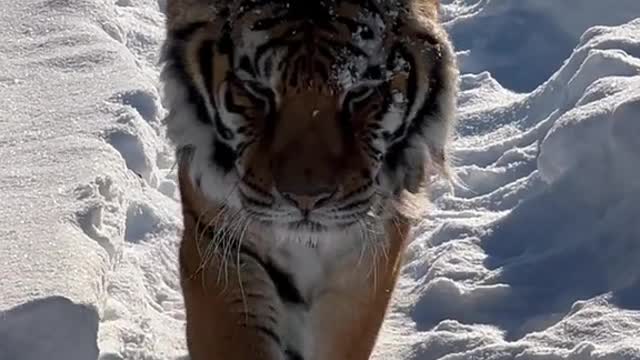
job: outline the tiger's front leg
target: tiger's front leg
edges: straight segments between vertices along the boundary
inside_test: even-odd
[[[196,245],[193,227],[186,226],[180,252],[181,262],[181,275],[187,321],[187,343],[191,356],[191,360],[287,360],[287,346],[283,342],[283,330],[286,325],[283,319],[284,308],[275,288],[264,268],[250,255],[243,251],[231,251],[226,261],[220,256],[214,256],[209,259],[202,259],[201,254]]]
[[[219,261],[214,261],[210,266],[212,270],[199,272],[193,276],[188,276],[186,272],[182,282],[187,320],[187,341],[192,360],[215,360],[219,359],[240,360],[262,359],[267,360],[285,360],[286,347],[282,341],[283,317],[283,307],[276,295],[272,284],[260,277],[263,270],[245,255],[241,255],[239,270],[235,264],[224,265]]]

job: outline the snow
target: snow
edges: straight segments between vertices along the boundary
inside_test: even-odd
[[[615,360],[640,359],[640,222],[640,136],[640,3],[636,0],[597,1],[553,0],[443,0],[443,17],[457,47],[462,69],[458,135],[454,147],[456,181],[452,188],[438,179],[433,185],[433,207],[408,250],[406,262],[374,359],[441,360]],[[0,158],[0,311],[0,359],[30,360],[133,359],[185,359],[186,349],[183,340],[184,314],[178,280],[176,252],[180,220],[172,149],[167,145],[161,121],[165,114],[158,89],[157,51],[163,36],[162,2],[149,0],[101,1],[24,0],[5,3],[0,16]]]

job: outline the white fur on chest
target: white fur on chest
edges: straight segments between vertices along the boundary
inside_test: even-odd
[[[283,243],[269,255],[277,263],[279,267],[291,275],[292,280],[303,296],[312,303],[314,294],[322,284],[327,260],[319,256],[317,249],[308,247],[301,243]],[[306,359],[310,357],[310,352],[313,347],[312,342],[314,337],[310,321],[311,309],[298,304],[290,304],[284,303],[285,309],[283,323],[283,338],[288,348],[292,348]]]
[[[330,231],[319,233],[312,233],[281,231],[273,231],[269,240],[263,244],[264,254],[270,259],[281,269],[290,275],[301,294],[308,300],[312,301],[314,296],[318,292],[323,291],[328,284],[323,283],[327,280],[329,274],[343,262],[359,251],[363,245],[363,240],[359,232],[348,229],[344,231]]]
[[[313,358],[311,353],[315,347],[313,343],[314,339],[312,324],[314,301],[318,296],[337,284],[329,283],[332,273],[347,261],[351,261],[360,254],[364,239],[359,236],[360,232],[347,230],[340,232],[329,232],[317,234],[293,233],[282,231],[275,231],[263,232],[259,243],[254,243],[260,253],[266,258],[289,276],[291,281],[309,304],[293,304],[284,302],[284,315],[282,319],[282,336],[287,348],[292,349],[306,359]]]

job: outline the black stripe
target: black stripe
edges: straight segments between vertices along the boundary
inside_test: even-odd
[[[355,133],[353,121],[352,119],[352,115],[347,109],[343,109],[340,113],[340,120],[339,124],[341,131],[342,136],[345,143],[350,143],[354,141]]]
[[[263,300],[263,301],[269,298],[264,294],[260,293],[246,293],[245,296],[246,299]]]
[[[357,201],[354,201],[346,205],[338,207],[336,210],[339,211],[346,211],[369,204],[370,200],[369,198]],[[354,193],[352,193],[344,197],[349,197],[350,195],[354,195],[362,191],[357,191]]]
[[[166,62],[166,71],[175,77],[179,77],[186,89],[187,97],[187,101],[194,106],[197,119],[203,124],[210,125],[211,121],[203,96],[194,85],[193,81],[186,70],[186,66],[184,58],[186,42],[200,29],[209,25],[209,23],[204,21],[190,24],[184,27],[170,32],[169,36],[171,40],[168,44],[162,60]],[[200,53],[201,69],[212,68],[206,65],[203,67],[202,62],[204,54]],[[205,85],[211,77],[203,74],[205,80]],[[201,50],[205,49],[209,44],[205,44]],[[206,91],[209,91],[209,86]]]
[[[430,119],[434,119],[437,114],[441,110],[437,102],[438,97],[444,88],[444,70],[441,56],[435,58],[435,62],[433,65],[433,70],[429,77],[429,87],[427,97],[415,116],[410,122],[404,138],[392,145],[385,157],[385,162],[392,171],[405,162],[405,150],[413,136],[421,136],[424,130],[428,125],[426,122]]]
[[[368,141],[366,144],[366,150],[370,151],[376,158],[381,154],[381,151],[377,149],[371,144]]]
[[[386,91],[386,84],[381,84],[375,87],[365,86],[360,86],[353,89],[348,92],[343,101],[343,106],[346,106],[346,111],[350,113],[356,113],[360,110],[362,106],[368,104],[368,100],[377,92],[381,94],[384,92],[382,98],[384,99],[391,98],[388,96],[388,91]]]
[[[193,84],[193,79],[189,76],[185,66],[183,57],[184,49],[180,46],[174,44],[167,49],[163,59],[166,63],[164,73],[172,77],[179,78],[186,91],[186,100],[195,107],[195,112],[197,120],[201,123],[207,125],[213,125],[203,96]]]
[[[303,45],[303,41],[296,41],[289,44],[286,54],[281,58],[279,64],[278,62],[278,66],[279,70],[283,70],[283,68],[286,73],[286,66],[290,63],[291,59],[292,58],[297,55]]]
[[[306,308],[310,308],[308,304],[294,284],[290,274],[286,273],[270,262],[265,261],[254,252],[245,246],[241,246],[240,252],[254,259],[257,263],[261,265],[271,279],[276,288],[279,297],[285,302],[298,305],[301,305]]]
[[[269,198],[273,197],[270,192],[267,191],[258,186],[254,183],[251,181],[252,176],[250,173],[246,173],[248,174],[242,179],[244,184],[246,184],[249,188],[258,193],[264,196]]]
[[[393,105],[393,98],[390,85],[388,82],[384,83],[381,91],[383,94],[382,99],[382,103],[380,107],[375,115],[376,120],[381,121],[384,117],[384,115],[388,113]],[[403,115],[402,124],[399,128],[406,128],[406,124],[407,120],[408,110],[405,110],[405,114]],[[376,138],[380,137],[376,130],[374,131],[369,133],[372,137]],[[409,99],[409,103],[413,102]],[[402,134],[404,134],[404,130],[402,130]],[[388,128],[383,130],[389,130]]]
[[[213,47],[214,43],[211,39],[203,42],[198,53],[199,59],[200,70],[203,78],[204,79],[205,89],[209,94],[210,102],[215,103],[212,86],[213,82]]]
[[[409,75],[407,90],[407,94],[406,94],[408,101],[405,117],[409,114],[416,100],[417,94],[417,83],[418,79],[417,76],[416,59],[413,57],[411,52],[402,44],[399,43],[394,45],[390,52],[387,62],[387,69],[394,69],[396,65],[395,61],[398,56],[409,64],[410,68],[408,69]],[[404,119],[408,121],[412,119]]]
[[[294,88],[298,86],[299,82],[298,82],[300,74],[306,72],[306,60],[305,56],[301,55],[299,56],[298,56],[294,62],[289,81],[290,86]]]
[[[250,127],[246,125],[242,125],[235,129],[238,134],[250,136],[253,134]]]
[[[244,71],[250,75],[255,78],[256,76],[255,71],[251,62],[251,61],[247,55],[243,55],[238,66],[240,70]]]
[[[407,133],[408,136],[417,132],[420,132],[425,126],[427,120],[432,119],[440,112],[440,108],[438,104],[438,97],[444,89],[444,66],[441,57],[437,57],[433,65],[433,69],[429,77],[429,86],[428,93],[424,102],[413,120],[410,124]]]
[[[244,141],[238,144],[236,151],[237,155],[238,158],[242,157],[242,156],[247,149],[248,147],[257,142],[257,140],[253,139],[254,140],[250,140]]]
[[[229,140],[233,139],[234,135],[233,131],[226,126],[222,121],[220,115],[216,112],[214,119],[217,132],[222,138],[223,139],[228,141]]]
[[[244,202],[252,206],[260,208],[269,208],[269,209],[273,207],[273,203],[264,202],[257,199],[251,197],[241,192],[243,196],[243,202]]]
[[[275,342],[278,346],[282,346],[282,341],[280,337],[278,336],[274,330],[265,326],[259,326],[261,325],[251,327],[268,338]]]
[[[203,21],[199,22],[192,23],[186,26],[176,30],[170,31],[169,36],[172,40],[179,40],[183,41],[187,40],[198,30],[208,25],[208,22]]]
[[[363,72],[362,78],[368,80],[382,80],[383,78],[383,71],[382,66],[378,65],[373,65],[375,66],[369,66],[364,73]]]
[[[260,73],[260,75],[266,78],[271,78],[273,69],[273,59],[269,56],[263,63],[261,68],[257,63],[256,66]]]
[[[408,145],[409,137],[409,133],[414,132],[419,121],[424,104],[413,119],[409,119],[408,117],[417,99],[418,77],[416,64],[416,60],[406,48],[401,44],[396,44],[393,49],[388,60],[388,67],[395,68],[395,57],[398,55],[410,64],[407,92],[408,103],[404,118],[404,124],[400,129],[403,133],[394,132],[391,140],[396,142],[391,145],[385,156],[384,162],[388,166],[390,170],[394,171],[404,162],[404,151]],[[395,137],[405,135],[400,139]]]
[[[234,46],[233,41],[231,37],[231,28],[229,24],[230,23],[226,23],[222,30],[223,34],[217,43],[217,49],[218,53],[223,54],[229,55],[229,59],[233,59],[233,54]]]
[[[240,194],[247,198],[251,198],[255,201],[254,205],[258,207],[272,209],[273,207],[273,196],[268,192],[261,189],[255,188],[257,187],[244,179],[243,179],[242,183],[247,187],[254,190],[257,194],[263,196],[261,199],[258,195],[258,199],[255,200],[256,196],[249,196],[240,188]],[[260,210],[259,208],[255,210]]]
[[[262,223],[271,224],[274,220],[271,213],[260,212],[250,208],[248,208],[243,210],[247,212],[246,213],[255,217]]]
[[[284,37],[279,37],[271,39],[265,43],[257,47],[254,56],[254,66],[258,68],[257,64],[259,64],[263,56],[267,54],[271,50],[281,47],[294,46],[295,44],[300,42],[300,40],[292,40],[288,38]]]
[[[304,360],[303,356],[296,351],[291,349],[286,349],[285,352],[286,360]]]
[[[228,172],[232,170],[234,166],[236,159],[236,155],[232,148],[228,145],[216,139],[213,145],[214,150],[213,151],[212,161],[217,165],[222,168],[223,171]]]
[[[349,198],[365,191],[373,184],[373,180],[369,179],[366,183],[359,187],[353,190],[341,197],[341,200],[347,199]]]
[[[325,63],[322,62],[316,59],[315,61],[314,59],[314,71],[318,73],[318,75],[323,82],[328,82],[329,80],[329,70]]]
[[[276,328],[278,323],[276,317],[272,315],[259,314],[251,312],[242,312],[241,316],[254,321],[254,324],[258,322],[267,325],[267,326],[262,325],[263,327]],[[237,299],[227,304],[230,306],[238,306],[236,305],[244,306],[246,299],[249,299],[249,296],[245,295],[245,299]],[[246,326],[250,326],[248,322],[244,322]]]

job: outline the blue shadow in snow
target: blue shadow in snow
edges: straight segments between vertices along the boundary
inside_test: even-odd
[[[625,188],[612,174],[604,163],[590,159],[594,171],[573,171],[542,192],[524,201],[508,215],[493,225],[481,240],[481,245],[487,256],[483,266],[495,271],[495,275],[480,285],[488,285],[487,289],[470,294],[442,293],[437,296],[424,296],[417,305],[412,315],[420,330],[426,330],[447,319],[453,319],[467,324],[478,323],[495,325],[505,331],[507,340],[516,340],[530,332],[544,329],[554,324],[569,312],[576,301],[589,299],[610,292],[612,303],[624,308],[640,309],[640,271],[637,266],[640,255],[640,225],[637,219],[640,207],[637,203],[640,194],[625,192]],[[508,285],[499,290],[490,287],[497,284]]]
[[[505,87],[518,92],[529,92],[548,79],[553,73],[559,69],[563,62],[571,53],[576,44],[577,40],[558,27],[552,20],[545,16],[529,9],[519,8],[515,6],[497,15],[479,17],[471,22],[482,21],[481,27],[475,23],[467,25],[462,23],[450,29],[449,32],[457,50],[471,50],[471,58],[462,62],[462,71],[476,73],[487,70]]]
[[[48,297],[29,302],[0,313],[0,359],[15,360],[88,360],[97,359],[99,355],[97,340],[99,318],[96,310],[87,306],[76,304],[63,297]]]

